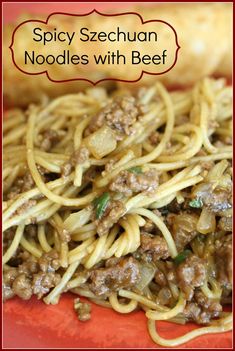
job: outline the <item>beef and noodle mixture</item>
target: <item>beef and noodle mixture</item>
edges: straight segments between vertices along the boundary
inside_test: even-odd
[[[89,301],[125,314],[141,308],[147,317],[150,335],[157,344],[165,346],[176,346],[205,333],[215,333],[231,330],[232,318],[228,308],[223,308],[231,303],[232,277],[232,88],[223,80],[205,78],[189,90],[168,92],[161,83],[133,92],[121,89],[110,92],[96,86],[81,93],[62,96],[53,100],[46,98],[38,105],[30,105],[26,110],[14,109],[7,112],[4,120],[3,157],[4,161],[3,174],[3,291],[5,300],[16,296],[26,301],[35,295],[47,304],[57,304],[63,292],[72,291],[75,295],[74,307],[78,320],[84,322],[92,318],[92,307]],[[164,339],[156,332],[159,319],[179,324],[193,322],[201,326],[186,334],[175,339]]]

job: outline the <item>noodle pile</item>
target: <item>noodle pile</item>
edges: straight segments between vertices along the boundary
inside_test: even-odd
[[[218,319],[211,319],[209,324],[172,340],[161,338],[156,329],[157,321],[162,320],[178,323],[187,322],[183,314],[187,301],[184,291],[174,282],[166,282],[172,294],[171,304],[161,304],[154,289],[153,277],[143,291],[134,287],[117,289],[106,296],[96,296],[89,288],[84,272],[104,266],[105,260],[135,255],[141,244],[141,228],[149,221],[154,224],[157,233],[166,241],[170,256],[167,260],[173,262],[180,254],[170,228],[161,212],[174,202],[182,206],[189,201],[189,196],[205,183],[212,184],[214,189],[231,177],[232,139],[232,90],[224,81],[206,78],[189,90],[169,92],[159,83],[149,88],[142,88],[137,95],[138,103],[144,107],[142,116],[134,122],[132,132],[114,140],[112,133],[102,125],[99,130],[104,143],[97,143],[98,131],[86,133],[93,122],[93,118],[116,98],[130,95],[130,91],[118,90],[110,94],[100,88],[89,89],[83,93],[63,96],[51,101],[45,100],[39,105],[30,105],[26,111],[16,109],[9,111],[4,121],[3,156],[3,227],[5,244],[3,259],[5,274],[22,263],[22,254],[26,252],[37,261],[44,254],[54,250],[59,254],[59,267],[60,280],[42,299],[48,304],[56,304],[63,292],[69,290],[94,302],[113,309],[121,313],[129,313],[140,307],[144,310],[148,321],[149,332],[155,343],[164,346],[177,346],[203,334],[224,332],[232,329],[232,317],[230,313],[221,312]],[[223,288],[217,280],[209,274],[213,261],[209,247],[226,234],[222,231],[215,235],[216,216],[205,207],[196,210],[199,217],[197,229],[206,240],[202,250],[196,239],[188,244],[194,254],[207,260],[207,278],[205,283],[198,288],[206,297],[220,300]],[[157,171],[159,178],[159,185],[151,191],[142,191],[125,195],[110,192],[110,185],[117,176],[128,170],[140,172]],[[100,236],[97,232],[97,219],[94,215],[98,200],[108,193],[124,205],[125,210],[122,216]],[[42,147],[46,130],[56,131],[58,140],[47,148]],[[16,184],[29,174],[34,182],[31,186],[12,194]],[[83,162],[71,162],[72,154],[84,147],[89,150],[89,155]],[[158,132],[158,140],[155,145],[149,140],[154,130]],[[27,228],[33,225],[37,233],[30,237]],[[231,209],[226,209],[226,217],[231,218]],[[93,149],[91,135],[97,135]],[[13,236],[9,237],[9,231],[13,231]],[[66,174],[66,166],[71,168]],[[67,235],[68,241],[62,238]],[[164,258],[159,265],[164,264]]]

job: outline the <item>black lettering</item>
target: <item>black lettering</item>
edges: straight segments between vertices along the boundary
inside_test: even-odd
[[[91,42],[95,42],[98,40],[94,39],[97,34],[97,32],[90,32],[91,36],[90,40]]]
[[[103,42],[106,41],[107,37],[106,33],[104,32],[100,32],[98,35],[98,37],[99,41]]]
[[[24,63],[27,64],[28,64],[27,59],[29,59],[30,60],[33,65],[34,63],[35,57],[35,53],[36,52],[32,51],[32,56],[31,58],[29,54],[26,50],[25,52],[25,58]]]
[[[88,41],[89,39],[89,34],[88,36],[85,32],[89,31],[89,29],[84,27],[82,29],[81,27],[80,33],[83,37],[84,35],[86,39],[82,39],[82,37],[80,37],[80,40],[84,42]]]
[[[146,41],[146,32],[139,32],[138,35],[138,39],[141,43],[142,42]],[[141,40],[141,36],[142,34],[142,38]]]
[[[152,41],[152,40],[156,42],[158,41],[158,37],[156,32],[149,32],[148,35],[148,41]],[[152,36],[153,38],[154,39],[151,38]]]
[[[118,49],[115,55],[114,51],[111,56],[112,58],[112,64],[115,64],[115,60],[116,60],[116,64],[120,64],[120,62],[121,60],[123,65],[124,64],[125,66],[126,62],[126,57],[118,52],[120,51]]]
[[[44,64],[45,60],[45,57],[42,55],[38,55],[36,58],[36,60],[37,64],[42,65],[40,64]],[[39,59],[43,60],[40,62]]]
[[[115,35],[116,37],[116,33],[114,32],[110,32],[108,36],[109,41],[111,42],[115,42],[116,40]],[[114,39],[111,39],[111,35],[114,35]]]
[[[88,55],[82,55],[81,58],[81,64],[86,65],[89,63]]]
[[[43,44],[46,45],[46,43],[52,41],[53,39],[53,34],[50,32],[45,32],[44,35],[44,39]]]
[[[158,55],[154,55],[152,59],[153,64],[158,65],[161,63],[161,57]]]
[[[146,65],[150,64],[151,58],[149,55],[144,55],[142,58],[142,60],[143,64],[147,64]]]
[[[56,62],[61,65],[65,64],[65,51],[64,49],[63,54],[58,55],[56,59]]]
[[[55,57],[52,55],[48,55],[46,58],[46,60],[47,64],[51,65],[52,64],[55,62]],[[50,63],[50,59],[52,58],[52,60]]]
[[[61,40],[61,35],[65,35],[64,36],[67,34],[64,32],[59,32],[58,35],[58,40],[62,42],[66,41],[65,37],[63,40],[62,38]],[[70,46],[70,43],[69,44]]]
[[[140,52],[136,51],[132,51],[132,64],[139,64],[141,61],[140,56]]]
[[[72,55],[71,59],[71,63],[74,64],[79,64],[80,60],[80,57],[77,55]]]
[[[40,38],[38,39],[33,38],[34,41],[38,42],[42,40],[42,35],[39,33],[36,32],[40,31],[41,33],[42,29],[37,27],[38,28],[34,28],[33,33],[34,34]]]
[[[103,55],[97,55],[99,56],[94,55],[94,59],[96,64],[105,64],[107,59],[107,55],[101,56]]]
[[[29,63],[34,64],[42,65],[47,62],[48,65],[52,65],[55,63],[59,65],[67,65],[71,64],[75,65],[79,64],[86,65],[89,63],[89,59],[88,55],[83,55],[79,56],[75,54],[71,56],[69,55],[71,55],[69,50],[65,50],[60,54],[56,56],[50,54],[46,56],[40,55],[35,55],[35,50],[30,53],[26,51],[25,52],[24,59],[24,63],[27,64]]]
[[[164,50],[162,55],[163,59],[163,64],[165,64],[165,57],[167,56],[166,53],[167,50]]]

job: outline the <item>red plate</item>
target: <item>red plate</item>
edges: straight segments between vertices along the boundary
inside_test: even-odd
[[[16,298],[6,302],[3,308],[3,348],[61,348],[156,348],[156,344],[153,343],[147,331],[147,321],[143,312],[136,312],[126,315],[119,314],[112,310],[100,307],[92,304],[92,317],[90,321],[84,323],[79,321],[73,309],[73,294],[67,293],[62,296],[58,305],[46,305],[42,302],[34,298],[29,301],[22,301]],[[94,8],[102,11],[111,7],[123,10],[128,7],[128,3],[56,3],[4,3],[3,8],[4,22],[14,21],[19,15],[26,12],[50,14],[50,12],[71,11],[81,13],[87,12]],[[221,334],[202,336],[182,346],[189,348],[232,348],[232,334],[229,332]],[[191,324],[180,326],[165,322],[158,322],[158,330],[161,336],[167,338],[173,338],[182,335],[196,327]]]
[[[63,295],[58,305],[46,305],[42,302],[34,298],[29,301],[22,301],[16,298],[8,301],[4,304],[4,316],[3,320],[4,326],[3,330],[4,342],[3,346],[9,348],[81,348],[85,347],[98,348],[153,348],[157,346],[152,341],[148,333],[147,328],[146,318],[143,312],[133,312],[127,315],[116,313],[115,311],[92,304],[92,317],[90,321],[84,322],[79,321],[73,309],[73,303],[74,295],[68,293]],[[215,335],[206,335],[193,340],[185,345],[188,348],[228,348],[232,347],[232,342],[231,333],[224,333]],[[168,338],[173,338],[181,335],[196,327],[191,324],[180,326],[166,322],[158,322],[158,330],[161,336]]]

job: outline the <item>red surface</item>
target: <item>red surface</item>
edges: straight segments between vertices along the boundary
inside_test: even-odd
[[[29,301],[22,301],[16,298],[6,302],[3,307],[3,348],[10,348],[108,348],[156,348],[149,335],[147,329],[146,317],[143,312],[136,312],[126,315],[119,314],[112,310],[103,308],[92,304],[92,319],[86,323],[79,322],[73,310],[73,300],[74,296],[70,294],[64,294],[57,306],[52,305],[48,306],[34,298]],[[90,3],[50,3],[37,4],[23,3],[4,3],[3,8],[4,21],[5,23],[16,19],[18,15],[25,12],[50,14],[50,12],[61,11],[86,12],[94,8],[103,11],[108,8],[113,7],[122,9],[127,7],[128,3],[117,4],[105,3],[94,4]],[[232,337],[230,332],[221,334],[202,336],[180,347],[195,348],[232,348]],[[183,334],[195,327],[192,325],[180,326],[165,322],[158,322],[158,330],[160,335],[166,338],[173,338]]]
[[[134,312],[127,315],[119,314],[112,310],[108,309],[92,304],[92,320],[85,322],[79,322],[73,308],[73,300],[74,296],[71,294],[64,294],[61,299],[58,305],[46,305],[41,301],[36,300],[35,298],[29,301],[22,301],[16,298],[5,303],[4,308],[3,322],[4,324],[3,333],[4,337],[3,342],[3,347],[20,348],[31,348],[35,347],[40,348],[69,348],[86,347],[107,348],[111,347],[140,348],[152,348],[157,347],[152,341],[148,333],[147,328],[146,318],[143,312]],[[232,346],[231,339],[231,333],[223,333],[225,334],[209,335],[200,337],[184,345],[188,348],[228,348]],[[158,330],[161,336],[168,338],[173,338],[181,335],[194,328],[194,325],[180,326],[165,322],[158,322]]]

